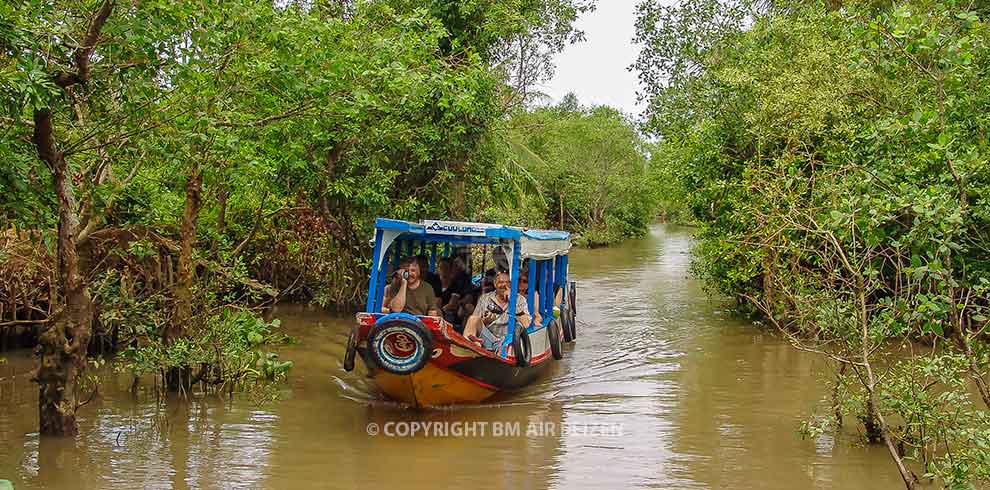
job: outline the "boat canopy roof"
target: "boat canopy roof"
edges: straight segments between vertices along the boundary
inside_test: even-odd
[[[568,254],[571,247],[570,233],[565,231],[531,229],[497,224],[454,221],[430,220],[423,220],[419,223],[382,218],[378,218],[375,223],[376,231],[381,231],[381,254],[398,238],[431,242],[461,244],[499,244],[505,246],[517,241],[520,245],[521,258],[545,259]]]

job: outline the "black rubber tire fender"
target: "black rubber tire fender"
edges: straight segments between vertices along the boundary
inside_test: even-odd
[[[568,294],[568,303],[571,310],[575,315],[577,314],[576,293],[576,281],[571,281],[569,285]]]
[[[576,334],[577,321],[575,317],[575,313],[572,311],[568,311],[567,315],[569,319],[568,323],[569,325],[569,334],[570,338],[569,342],[573,342],[576,340],[577,332]]]
[[[350,372],[355,368],[355,362],[358,340],[357,341],[358,333],[358,327],[353,327],[350,332],[347,340],[345,352],[343,360],[343,367],[345,371]]]
[[[561,310],[559,319],[563,335],[563,342],[568,343],[574,340],[572,336],[573,326],[573,317],[569,305]]]
[[[529,366],[531,360],[532,354],[531,344],[529,335],[525,328],[517,328],[512,343],[512,347],[515,358],[516,366],[523,367]]]
[[[414,373],[426,366],[432,356],[433,348],[433,341],[431,332],[421,321],[404,318],[393,318],[380,322],[373,326],[368,336],[368,354],[375,365],[386,372],[399,375],[406,375]]]
[[[562,333],[563,329],[561,323],[557,319],[553,319],[547,327],[548,331],[547,333],[552,355],[554,359],[559,360],[563,358],[563,354]]]
[[[570,332],[571,342],[577,339],[577,315],[576,290],[576,282],[572,281],[569,286],[569,299],[568,303],[569,315]]]

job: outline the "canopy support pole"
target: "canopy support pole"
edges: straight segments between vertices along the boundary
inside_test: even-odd
[[[516,309],[518,298],[519,269],[520,263],[521,248],[519,242],[514,242],[510,270],[514,272],[511,276],[509,300],[509,307],[507,313],[509,316],[509,321],[506,336],[503,342],[506,346],[510,344],[514,338],[517,325]],[[507,356],[507,349],[503,356]]]
[[[378,285],[381,274],[382,266],[382,262],[380,259],[380,254],[382,245],[383,231],[379,228],[376,232],[374,249],[373,254],[373,260],[368,292],[368,296],[366,304],[366,311],[371,312],[381,311],[378,303],[380,296],[378,293]]]
[[[535,319],[534,313],[538,310],[538,306],[534,303],[537,284],[537,274],[536,261],[530,260],[528,271],[528,280],[527,303],[531,318]]]

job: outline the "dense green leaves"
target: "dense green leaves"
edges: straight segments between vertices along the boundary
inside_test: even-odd
[[[700,227],[695,269],[711,288],[738,298],[797,343],[857,369],[849,395],[854,414],[875,422],[875,437],[918,449],[891,455],[912,460],[952,489],[987,480],[987,443],[981,427],[990,399],[985,380],[989,369],[985,336],[988,270],[988,158],[986,109],[990,103],[990,35],[984,13],[962,2],[920,0],[877,5],[855,3],[819,5],[794,2],[783,5],[694,2],[665,7],[643,1],[638,31],[645,48],[637,64],[649,103],[647,127],[661,139],[660,149]],[[891,346],[928,342],[928,356],[905,355]],[[866,376],[863,367],[880,365],[883,374]],[[897,428],[884,425],[884,417],[907,421]],[[970,389],[981,395],[982,405],[972,398]]]
[[[344,309],[361,303],[366,289],[370,228],[376,215],[416,220],[428,217],[477,218],[494,205],[513,206],[531,180],[509,154],[502,129],[509,114],[530,99],[525,88],[550,74],[549,57],[582,35],[572,25],[594,2],[584,0],[417,2],[385,0],[353,2],[135,2],[18,0],[0,5],[0,191],[0,233],[18,245],[0,253],[0,301],[14,305],[0,315],[47,324],[46,313],[60,311],[57,276],[17,265],[36,256],[52,261],[53,230],[61,223],[78,221],[78,231],[65,238],[79,250],[84,277],[81,288],[96,296],[97,336],[115,327],[131,350],[123,358],[136,374],[201,366],[199,378],[241,379],[248,372],[278,378],[289,366],[257,348],[268,343],[249,307],[294,297]],[[76,201],[57,200],[52,174],[67,175],[63,193]],[[40,145],[38,120],[51,123],[51,146]],[[46,292],[25,296],[8,286],[24,283]],[[45,243],[48,255],[30,245]]]
[[[510,122],[508,136],[512,159],[524,170],[524,179],[533,179],[535,186],[512,214],[501,219],[520,221],[533,226],[548,226],[576,231],[581,243],[594,246],[614,243],[626,237],[642,235],[655,216],[657,195],[651,183],[653,175],[647,154],[647,145],[629,119],[617,110],[605,106],[581,108],[572,95],[561,104],[516,115]],[[496,218],[505,213],[496,210]]]

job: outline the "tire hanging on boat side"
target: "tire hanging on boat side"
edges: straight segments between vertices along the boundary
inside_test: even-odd
[[[357,327],[353,327],[347,339],[346,348],[343,363],[344,371],[350,372],[355,368],[355,358],[357,346]]]
[[[576,282],[572,281],[569,286],[568,295],[568,306],[570,342],[576,340],[577,335],[576,331],[577,319],[576,290]]]
[[[562,335],[562,327],[561,322],[555,319],[549,323],[547,333],[552,355],[554,359],[559,360],[563,358]]]
[[[516,366],[525,367],[529,365],[531,360],[531,345],[529,336],[525,328],[516,328],[512,344],[513,353],[515,357]]]
[[[577,322],[575,314],[572,310],[568,312],[569,322],[570,342],[574,342],[576,339],[576,326]]]
[[[569,298],[569,303],[572,311],[575,315],[577,314],[576,297],[576,282],[571,280],[569,287],[569,292],[568,290]]]
[[[374,325],[368,335],[368,352],[375,365],[387,372],[399,375],[406,375],[414,373],[422,369],[430,360],[433,349],[433,341],[431,332],[421,321],[404,318],[393,318]]]
[[[574,340],[572,336],[574,318],[570,308],[569,299],[567,305],[560,313],[560,324],[562,328],[563,336],[563,342],[568,343]]]

